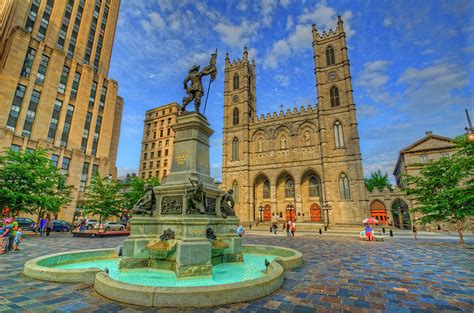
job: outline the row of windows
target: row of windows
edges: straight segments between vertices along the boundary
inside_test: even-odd
[[[166,113],[166,111],[168,111],[168,113],[172,113],[173,109],[171,108],[170,108],[167,110],[165,109],[161,110],[161,114],[163,117]],[[147,119],[148,119],[152,118],[152,113],[147,113]],[[159,116],[159,112],[155,112],[155,117],[158,117]]]
[[[162,173],[162,177],[163,179],[165,178],[167,174],[167,170],[165,168]],[[155,173],[155,177],[158,178],[160,177],[160,170],[156,170]],[[150,171],[148,173],[148,179],[152,178],[153,177],[153,173],[154,172]],[[141,175],[143,179],[145,179],[146,173],[144,172],[142,172],[142,175]]]
[[[238,74],[236,72],[233,77],[233,90],[238,90],[240,87],[240,78]],[[249,74],[248,76],[248,85],[250,89],[251,87],[251,78]]]
[[[159,141],[158,144],[158,149],[161,149],[163,145],[163,141]],[[144,151],[148,150],[149,146],[149,145],[147,142],[144,146]],[[153,149],[155,149],[155,144],[154,142],[150,144],[150,148]],[[168,138],[165,142],[165,146],[169,146],[170,141],[169,140]]]
[[[164,129],[161,129],[159,133],[159,138],[163,138],[164,136]],[[171,128],[168,128],[166,134],[166,136],[171,136]],[[147,131],[146,134],[146,140],[149,140],[150,138],[150,131]],[[155,131],[154,130],[152,139],[157,139],[157,132]],[[166,140],[167,144],[166,145],[170,144],[169,143],[169,140]]]
[[[151,169],[152,169],[155,163],[152,161],[148,163],[148,168]],[[142,165],[142,170],[146,170],[147,168],[147,162],[143,162]],[[166,167],[168,166],[168,161],[169,160],[165,159],[163,161],[163,166]],[[161,163],[160,160],[157,160],[156,163],[156,167],[159,168]]]
[[[163,119],[161,120],[160,121],[160,127],[164,127],[165,123],[165,120]],[[157,128],[158,126],[158,121],[155,121],[153,124],[153,128]],[[147,130],[150,130],[152,125],[150,124],[152,123],[147,123]],[[173,119],[169,118],[167,120],[167,125],[171,125],[171,120]]]
[[[164,157],[167,157],[169,155],[169,151],[170,150],[166,149],[164,151]],[[150,159],[154,159],[155,157],[155,154],[153,150],[151,153],[150,151]],[[143,160],[147,160],[148,158],[148,154],[146,151],[143,155]],[[161,157],[161,150],[159,150],[157,151],[157,155],[156,157],[159,158]]]

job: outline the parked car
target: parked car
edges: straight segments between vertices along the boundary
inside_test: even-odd
[[[97,220],[89,219],[88,219],[86,223],[85,228],[88,230],[94,229],[98,229],[99,227],[99,222]]]
[[[63,220],[54,220],[52,223],[52,231],[63,232],[67,232],[71,231],[71,227],[72,228],[70,224]]]
[[[33,227],[35,224],[33,220],[29,218],[16,217],[15,220],[18,224],[20,228],[22,228],[23,231],[30,231],[34,229],[34,227]]]
[[[104,231],[115,230],[124,230],[125,228],[126,227],[118,222],[110,221],[109,221],[105,223],[104,223],[102,228],[106,230]]]

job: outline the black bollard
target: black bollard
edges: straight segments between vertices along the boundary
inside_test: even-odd
[[[252,224],[250,224],[249,227],[250,230],[252,228]]]
[[[322,230],[323,229],[319,228],[319,234],[322,234]]]
[[[383,226],[382,231],[384,234],[385,232],[385,228]]]
[[[324,230],[327,231],[327,227],[325,225]]]
[[[441,230],[441,226],[439,224],[437,226],[439,232]]]
[[[394,231],[390,230],[390,237],[393,237],[393,232]]]

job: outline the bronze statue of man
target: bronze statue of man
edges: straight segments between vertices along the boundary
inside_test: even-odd
[[[233,190],[229,189],[224,195],[221,201],[221,213],[223,218],[225,218],[228,216],[235,216],[235,211],[234,209],[235,201],[232,194],[233,194]]]
[[[155,208],[156,199],[155,196],[152,185],[146,184],[145,187],[145,193],[137,202],[134,206],[132,210],[132,213],[143,214],[152,214]]]
[[[199,65],[195,65],[190,69],[188,74],[184,80],[183,84],[185,89],[187,93],[187,97],[183,97],[182,103],[181,112],[185,111],[186,106],[192,101],[194,100],[195,111],[198,112],[200,107],[201,99],[204,93],[201,78],[207,75],[211,75],[210,82],[214,81],[216,77],[217,73],[216,62],[217,55],[217,51],[213,54],[211,54],[211,58],[209,62],[209,65],[204,68],[201,72],[199,71],[200,67]],[[189,86],[187,82],[191,82]]]
[[[191,193],[186,195],[187,203],[188,207],[187,212],[189,214],[199,213],[204,214],[206,213],[205,208],[205,194],[203,190],[203,184],[202,182],[198,182]]]

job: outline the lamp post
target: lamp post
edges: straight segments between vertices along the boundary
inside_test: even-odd
[[[264,208],[262,203],[261,202],[259,206],[260,218],[260,223],[263,223],[263,214]]]
[[[290,212],[290,222],[292,222],[292,212],[294,208],[292,204],[290,203],[289,202],[286,209]]]
[[[329,225],[329,211],[331,210],[331,206],[328,201],[325,201],[323,205],[323,210],[325,213],[325,222],[327,228]]]

